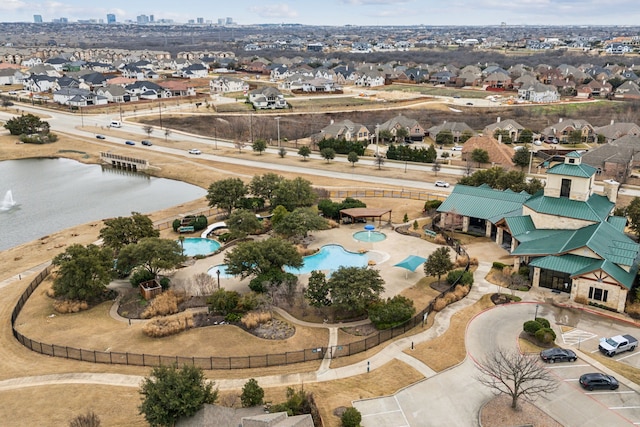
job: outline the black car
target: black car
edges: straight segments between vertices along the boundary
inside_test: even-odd
[[[96,136],[97,139],[106,139],[104,135],[98,134]]]
[[[142,140],[141,143],[144,146],[152,146],[152,142],[148,140]]]
[[[590,391],[597,389],[606,389],[615,390],[619,388],[619,384],[615,377],[601,373],[588,373],[582,375],[579,380],[580,385],[584,388]]]
[[[540,356],[543,361],[549,363],[561,362],[566,361],[573,362],[577,360],[577,356],[572,350],[559,348],[550,348],[540,352]]]

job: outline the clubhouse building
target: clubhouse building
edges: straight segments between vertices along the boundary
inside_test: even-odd
[[[626,218],[613,215],[619,184],[612,180],[604,181],[604,195],[594,194],[596,168],[582,163],[581,154],[573,151],[565,156],[564,162],[548,168],[545,189],[533,195],[524,192],[516,193],[510,190],[495,190],[486,185],[475,187],[456,185],[451,194],[439,208],[441,227],[483,234],[508,250],[513,257],[515,272],[523,265],[529,266],[532,286],[568,293],[573,301],[596,303],[620,312],[624,311],[627,295],[635,283],[640,246],[623,232],[627,223]]]

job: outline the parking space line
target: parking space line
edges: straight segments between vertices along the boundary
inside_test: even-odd
[[[371,416],[376,416],[384,414],[388,414],[398,412],[402,412],[401,408],[397,410],[389,411],[379,412],[363,415],[362,416],[363,418]]]
[[[617,407],[610,407],[608,408],[614,410],[625,409],[639,409],[640,407],[640,406],[621,406]]]
[[[620,361],[637,355],[640,354],[640,352],[636,352],[627,355],[623,357],[621,357],[617,359],[616,360]]]
[[[557,366],[559,365],[549,366],[546,368],[550,369],[555,369],[568,368],[587,367],[588,367],[592,365],[584,364],[569,364],[565,365]]]
[[[585,394],[589,395],[606,394],[604,395],[613,394],[622,394],[635,393],[635,391],[604,391],[600,392],[586,392]]]
[[[407,419],[397,398],[397,395],[394,395],[394,399],[399,409],[402,414],[405,424],[405,426],[398,426],[401,427],[409,427],[410,425],[408,419]]]
[[[562,334],[562,338],[564,343],[570,345],[576,345],[588,340],[594,339],[597,335],[589,332],[578,329],[574,329],[570,331]]]

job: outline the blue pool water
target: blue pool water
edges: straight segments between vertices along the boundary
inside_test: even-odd
[[[185,238],[182,244],[184,249],[184,255],[188,256],[205,255],[211,254],[219,249],[221,245],[220,243],[214,240],[205,238]],[[179,239],[178,241],[179,245],[180,243]]]
[[[364,267],[368,265],[368,258],[366,254],[357,253],[346,251],[341,245],[325,245],[317,253],[303,258],[303,266],[299,269],[285,268],[285,271],[295,274],[308,274],[313,270],[331,271],[336,270],[340,267]],[[226,278],[233,277],[226,273],[226,266],[222,264],[209,269],[207,273],[213,277],[217,277],[217,272],[219,269],[221,278]]]
[[[378,242],[382,241],[386,239],[386,235],[384,233],[376,231],[370,231],[360,231],[353,234],[354,239],[364,242]]]

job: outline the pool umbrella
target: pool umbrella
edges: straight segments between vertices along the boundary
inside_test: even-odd
[[[365,226],[364,225],[364,229],[368,231],[371,231],[375,229],[375,226],[370,224]]]
[[[412,272],[414,272],[418,266],[425,262],[427,259],[416,255],[411,255],[406,258],[400,262],[394,265],[396,267],[400,267]],[[407,278],[407,272],[404,277]]]

